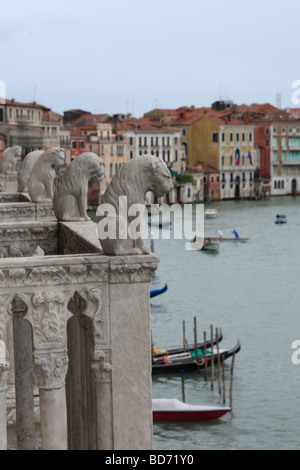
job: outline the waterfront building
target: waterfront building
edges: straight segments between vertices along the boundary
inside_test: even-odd
[[[16,145],[22,146],[22,155],[24,156],[32,150],[54,147],[59,145],[59,129],[62,118],[59,114],[51,112],[51,109],[37,103],[35,101],[31,103],[22,103],[12,99],[0,104],[0,134],[4,135],[6,148]]]
[[[263,192],[263,190],[269,191],[271,195],[278,195],[297,194],[300,190],[300,122],[294,113],[285,111],[277,108],[267,103],[268,104],[254,104],[250,106],[243,105],[234,107],[226,111],[233,117],[246,123],[254,125],[254,143],[256,151],[254,154],[254,163],[256,166],[255,177],[257,190]]]

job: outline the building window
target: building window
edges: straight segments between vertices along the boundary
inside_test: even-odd
[[[72,149],[76,149],[76,141],[73,140],[72,143]]]
[[[133,151],[131,149],[130,154],[130,159],[134,158],[133,157]]]
[[[230,142],[233,142],[233,133],[230,133]]]
[[[252,142],[252,132],[250,132],[249,135],[249,142]]]
[[[79,149],[84,149],[84,143],[81,139],[81,141],[79,141]]]
[[[104,146],[102,143],[101,148],[101,155],[104,155]]]
[[[4,114],[3,110],[4,112],[3,108],[1,109],[0,110],[0,122],[3,122],[4,120]]]
[[[217,143],[218,141],[218,133],[212,133],[212,141],[213,143]]]
[[[9,108],[9,118],[12,119],[12,108]]]
[[[222,166],[225,166],[225,156],[222,156]]]
[[[130,137],[129,139],[129,143],[132,147],[133,143],[133,137]]]
[[[236,142],[240,141],[239,140],[239,133],[236,133]]]
[[[225,134],[223,131],[222,136],[222,142],[225,142]]]
[[[242,141],[245,142],[245,133],[242,133]]]
[[[182,136],[186,136],[186,129],[182,129]]]
[[[113,175],[113,165],[114,164],[110,163],[110,177],[114,176]]]

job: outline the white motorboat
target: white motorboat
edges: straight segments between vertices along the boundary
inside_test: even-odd
[[[208,218],[215,218],[218,214],[218,213],[217,209],[206,209],[205,212],[205,217]]]

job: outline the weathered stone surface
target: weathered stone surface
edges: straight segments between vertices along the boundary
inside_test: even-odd
[[[0,174],[12,174],[16,173],[17,159],[17,158],[21,156],[21,152],[22,150],[20,146],[12,146],[14,147],[9,147],[4,150],[0,161]]]
[[[17,190],[20,192],[27,192],[28,190],[28,181],[32,170],[34,165],[37,160],[44,152],[44,150],[38,150],[28,153],[20,165],[18,169]]]
[[[98,216],[100,224],[108,224],[115,227],[116,231],[103,236],[98,228],[98,234],[104,253],[111,256],[121,255],[144,254],[150,254],[149,248],[145,246],[140,229],[140,235],[135,238],[130,232],[130,225],[138,216],[135,211],[143,211],[145,207],[145,197],[147,192],[151,191],[159,198],[170,192],[173,186],[171,175],[165,162],[152,155],[144,155],[133,159],[123,165],[113,178],[101,199],[101,204],[97,210],[96,215]],[[125,230],[124,234],[120,234],[119,228],[121,225]],[[115,210],[113,215],[111,208]],[[109,210],[109,216],[105,213]],[[134,213],[130,212],[132,209]]]
[[[64,149],[58,148],[52,148],[45,151],[36,161],[30,174],[28,181],[28,190],[31,200],[38,203],[51,202],[53,201],[54,182],[56,175],[56,171],[55,169],[65,164],[65,153]]]
[[[74,159],[61,177],[56,183],[53,202],[55,215],[59,221],[73,221],[90,220],[87,214],[88,186],[88,182],[94,179],[98,181],[102,180],[105,175],[105,167],[102,159],[95,154],[90,152],[86,152]]]

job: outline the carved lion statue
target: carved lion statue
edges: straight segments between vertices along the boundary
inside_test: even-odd
[[[33,202],[52,202],[53,198],[53,189],[56,172],[55,168],[59,167],[65,164],[65,149],[53,147],[45,151],[36,161],[31,172],[28,182],[28,190],[30,197]]]
[[[18,170],[18,192],[28,192],[28,180],[29,178],[34,165],[37,160],[45,151],[46,150],[38,150],[28,153],[22,162]]]
[[[95,180],[99,181],[103,179],[105,175],[105,166],[103,160],[97,155],[90,152],[86,152],[74,159],[70,164],[60,179],[56,181],[53,203],[53,207],[56,218],[61,221],[71,221],[90,220],[86,213],[87,209],[88,189],[88,181]]]
[[[17,158],[21,156],[21,147],[19,146],[15,146],[7,148],[3,151],[2,156],[0,162],[0,173],[4,174],[15,173],[16,171]]]
[[[144,155],[132,159],[120,167],[107,188],[101,200],[101,204],[98,208],[96,214],[99,218],[98,227],[98,236],[105,255],[113,255],[149,254],[150,250],[145,245],[141,235],[136,238],[131,237],[127,228],[136,218],[136,214],[132,217],[127,211],[126,236],[122,235],[116,231],[116,237],[102,237],[102,233],[99,235],[99,223],[106,221],[113,223],[120,228],[119,221],[121,211],[123,214],[123,206],[123,196],[127,197],[127,209],[137,204],[144,210],[145,208],[145,196],[148,191],[151,191],[159,198],[170,192],[173,186],[170,172],[165,162],[155,156],[149,155]],[[108,205],[114,206],[116,217],[108,215],[107,209],[109,209]]]

